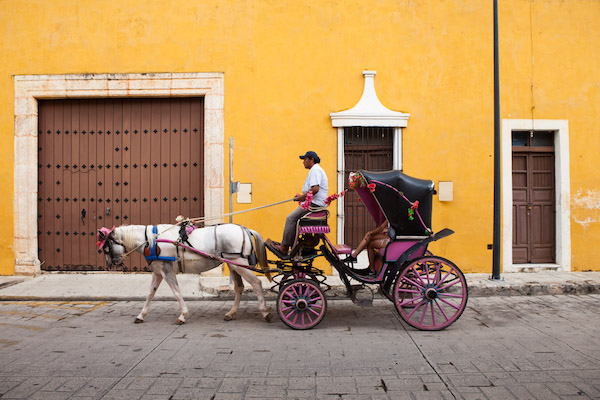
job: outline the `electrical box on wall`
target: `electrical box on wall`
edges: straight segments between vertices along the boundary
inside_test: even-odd
[[[438,200],[441,201],[453,201],[453,182],[451,181],[440,181],[438,184]]]
[[[250,183],[240,183],[239,185],[239,189],[237,193],[237,203],[242,204],[248,204],[252,202],[251,198],[252,192],[252,184]]]

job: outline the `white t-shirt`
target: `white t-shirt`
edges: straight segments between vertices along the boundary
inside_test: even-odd
[[[328,195],[328,180],[325,172],[319,164],[314,164],[311,168],[303,185],[302,190],[302,194],[307,194],[311,187],[317,185],[319,186],[319,190],[314,196],[311,203],[324,207],[325,205],[325,200]]]

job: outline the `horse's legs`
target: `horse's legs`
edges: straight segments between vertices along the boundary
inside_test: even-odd
[[[189,311],[184,301],[179,288],[175,273],[173,267],[173,262],[163,262],[161,273],[163,277],[171,289],[177,300],[180,306],[181,314],[176,322],[176,324],[180,325],[185,323],[187,318],[189,315]]]
[[[258,304],[258,308],[262,315],[265,320],[270,322],[272,318],[270,310],[266,305],[263,293],[262,284],[259,278],[256,276],[249,270],[242,267],[230,266],[249,283],[250,283],[257,297]]]
[[[152,301],[159,286],[163,279],[162,275],[158,272],[153,272],[150,291],[147,297],[146,301],[142,310],[135,320],[135,323],[142,323],[148,313],[151,301]]]
[[[236,271],[232,269],[230,265],[228,264],[231,276],[234,283],[234,295],[235,293],[234,303],[230,311],[226,313],[224,317],[225,321],[229,321],[235,318],[237,314],[243,291],[244,285],[241,277]]]

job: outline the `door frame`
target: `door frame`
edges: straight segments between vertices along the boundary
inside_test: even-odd
[[[204,195],[205,199],[204,210],[205,215],[221,215],[224,209],[224,72],[211,73],[110,74],[30,75],[14,75],[14,199],[13,203],[14,217],[14,232],[15,274],[24,275],[37,275],[41,273],[41,264],[38,257],[37,218],[38,176],[37,172],[38,156],[38,99],[91,98],[181,97],[204,97]],[[215,274],[220,275],[219,271],[213,270]]]
[[[502,264],[503,272],[520,272],[526,270],[548,270],[571,271],[570,199],[569,133],[568,120],[502,119],[502,246]],[[555,220],[556,264],[513,264],[512,249],[513,218],[512,173],[512,131],[531,131],[554,131],[555,171],[555,210],[556,216]]]

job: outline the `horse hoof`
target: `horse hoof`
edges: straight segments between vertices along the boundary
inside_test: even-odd
[[[272,314],[269,312],[268,314],[264,316],[265,321],[270,322],[272,321]]]
[[[185,321],[183,321],[179,319],[176,321],[176,325],[181,325],[185,324]]]
[[[225,315],[224,318],[225,321],[229,321],[233,320],[233,317],[229,315]]]
[[[143,319],[137,318],[136,318],[134,322],[136,324],[143,323],[144,321]]]

